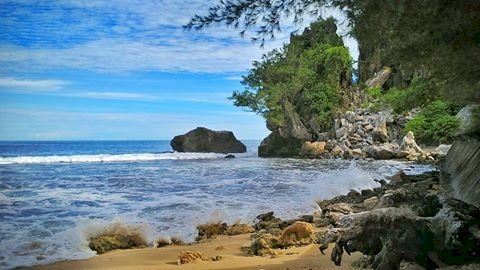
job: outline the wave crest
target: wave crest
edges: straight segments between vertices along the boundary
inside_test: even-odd
[[[168,153],[154,154],[150,153],[132,154],[122,154],[114,155],[110,154],[88,155],[50,156],[28,156],[6,157],[0,157],[0,165],[11,164],[30,164],[53,163],[80,163],[109,162],[127,162],[144,161],[167,160],[184,160],[207,159],[215,159],[224,158],[226,154],[216,153],[186,153],[174,152],[172,153]]]

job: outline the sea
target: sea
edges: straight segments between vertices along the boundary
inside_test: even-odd
[[[225,159],[225,154],[213,153],[180,153],[172,151],[168,141],[30,141],[0,142],[0,269],[51,263],[56,261],[86,259],[97,254],[88,248],[88,239],[106,232],[138,233],[151,248],[159,238],[178,237],[185,241],[193,241],[196,235],[196,226],[201,223],[223,221],[229,223],[239,222],[252,223],[258,214],[273,211],[279,218],[292,218],[319,210],[316,201],[346,193],[350,190],[359,190],[379,186],[373,179],[384,179],[403,169],[408,174],[418,174],[435,169],[430,166],[398,161],[348,160],[314,160],[279,158],[259,158],[257,154],[258,141],[244,141],[248,149],[246,153],[236,154],[234,159]]]

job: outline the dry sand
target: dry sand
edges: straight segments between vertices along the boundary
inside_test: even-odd
[[[332,245],[325,251],[326,255],[322,255],[318,250],[318,245],[310,245],[302,247],[282,250],[280,255],[276,258],[252,256],[248,256],[240,250],[241,246],[250,242],[250,234],[234,236],[220,236],[210,242],[181,246],[169,246],[161,248],[152,248],[112,251],[86,260],[58,262],[48,265],[33,267],[32,269],[44,270],[45,269],[117,269],[122,270],[145,269],[166,269],[186,270],[195,269],[247,269],[256,270],[263,269],[268,270],[287,269],[294,270],[301,269],[305,270],[309,269],[316,270],[336,270],[353,269],[350,265],[353,260],[362,255],[358,253],[349,256],[345,253],[343,258],[342,267],[335,266],[329,259]],[[181,251],[186,251],[188,250],[201,252],[209,257],[222,256],[221,261],[198,261],[191,264],[177,265],[177,257]],[[221,249],[216,249],[220,246],[224,247]]]

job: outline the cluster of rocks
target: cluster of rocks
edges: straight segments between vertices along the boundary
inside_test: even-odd
[[[364,190],[360,192],[352,191],[346,195],[319,202],[321,213],[315,217],[315,222],[321,224],[329,224],[320,241],[320,250],[323,254],[329,243],[335,243],[330,259],[337,265],[341,264],[342,256],[344,252],[350,253],[358,250],[365,255],[356,265],[363,268],[376,269],[399,269],[401,265],[410,265],[411,269],[436,269],[450,266],[454,270],[456,266],[471,264],[479,268],[480,232],[480,209],[474,206],[441,194],[438,173],[433,172],[419,176],[408,176],[402,173],[398,174],[394,181],[372,190]]]
[[[367,109],[358,109],[354,111],[348,111],[340,115],[335,121],[334,131],[319,134],[316,142],[307,141],[303,143],[300,152],[300,156],[311,158],[362,158],[369,157],[377,159],[382,159],[405,158],[409,160],[422,161],[433,160],[432,156],[422,150],[415,141],[414,135],[410,130],[402,139],[400,135],[402,128],[405,124],[417,111],[413,111],[406,115],[393,116],[389,111],[373,112]]]
[[[294,246],[301,246],[311,244],[317,242],[317,231],[313,223],[313,215],[308,215],[302,216],[296,219],[285,220],[275,217],[273,211],[257,216],[257,221],[254,226],[256,232],[251,235],[251,243],[242,247],[243,251],[250,255],[263,256],[270,256],[274,257],[281,253],[278,249],[283,249]]]

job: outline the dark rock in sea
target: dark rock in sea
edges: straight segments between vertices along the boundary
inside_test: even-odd
[[[231,154],[229,154],[224,157],[224,158],[228,159],[232,159],[235,158],[235,155]]]
[[[227,153],[242,153],[246,152],[246,146],[241,142],[235,138],[233,132],[227,131],[214,131],[203,127],[199,127],[183,135],[175,136],[170,143],[170,144],[175,151],[182,152],[204,152]]]
[[[274,213],[275,212],[271,211],[263,214],[258,215],[256,218],[261,221],[269,221],[273,219],[274,217]]]
[[[258,148],[258,155],[261,157],[290,157],[298,155],[300,151],[302,144],[302,140],[292,137],[284,137],[277,131],[273,131],[263,140]]]

